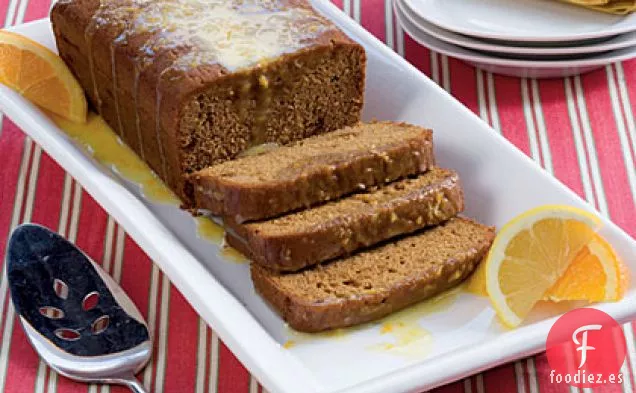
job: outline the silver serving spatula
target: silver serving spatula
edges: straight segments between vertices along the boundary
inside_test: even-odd
[[[7,255],[7,272],[13,304],[31,344],[48,365],[62,375],[78,381],[127,385],[133,392],[142,393],[146,392],[134,375],[144,367],[151,356],[152,346],[145,320],[129,298],[112,278],[79,249],[59,235],[39,225],[24,224],[14,230],[9,241]]]

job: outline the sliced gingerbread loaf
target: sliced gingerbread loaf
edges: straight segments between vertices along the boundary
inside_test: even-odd
[[[281,273],[264,268],[258,264],[251,264],[252,279],[257,292],[296,330],[307,332],[315,332],[354,325],[378,319],[455,286],[468,276],[487,253],[495,236],[494,229],[464,218],[453,218],[445,223],[419,233],[355,255],[294,273]]]
[[[374,122],[345,128],[331,133],[302,140],[292,145],[270,150],[262,154],[244,157],[207,168],[193,174],[189,179],[194,185],[195,204],[196,208],[207,209],[216,215],[227,216],[240,223],[247,221],[265,219],[332,200],[351,193],[427,171],[434,163],[432,131],[404,123]]]
[[[370,246],[399,235],[410,233],[428,226],[436,225],[453,217],[463,210],[463,195],[458,176],[454,171],[436,168],[416,177],[404,179],[367,192],[355,194],[314,208],[297,212],[267,221],[241,224],[226,220],[226,225],[230,230],[226,238],[230,246],[246,250],[252,261],[274,270],[293,271],[351,253],[359,249]]]
[[[187,174],[235,157],[249,148],[265,143],[287,144],[293,141],[335,130],[358,122],[363,104],[366,58],[363,47],[349,38],[330,21],[315,11],[308,0],[107,0],[68,0],[56,2],[50,14],[59,53],[84,88],[93,107],[123,139],[188,204],[192,195],[185,178]]]

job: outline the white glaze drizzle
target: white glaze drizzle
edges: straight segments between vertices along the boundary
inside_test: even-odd
[[[120,137],[123,137],[123,124],[121,118],[119,103],[118,85],[117,78],[116,66],[115,53],[115,46],[111,42],[110,48],[111,72],[111,76],[113,80],[113,91],[114,101],[117,119],[118,130],[117,130]]]
[[[308,40],[333,27],[330,23],[309,9],[296,7],[286,7],[281,0],[156,0],[142,3],[129,28],[138,33],[152,33],[158,36],[155,45],[144,46],[148,56],[152,56],[157,48],[166,49],[187,46],[192,46],[192,50],[177,60],[172,67],[188,69],[194,66],[217,63],[231,71],[253,66],[265,60],[277,57],[284,53],[292,52],[305,46]]]
[[[155,135],[160,154],[161,161],[162,175],[164,179],[167,179],[167,172],[165,151],[163,145],[161,138],[161,120],[160,115],[161,101],[162,95],[160,90],[159,82],[156,87],[156,96],[155,111],[156,109],[155,118]]]
[[[141,123],[139,115],[138,95],[139,91],[139,81],[142,70],[139,68],[138,64],[134,64],[134,70],[133,89],[132,91],[134,107],[135,117],[135,127],[137,136],[139,143],[139,153],[141,158],[145,160],[145,154],[141,129]]]
[[[89,70],[93,92],[95,99],[98,112],[101,112],[101,99],[100,99],[96,81],[94,66],[93,53],[93,37],[96,31],[97,25],[93,23],[89,23],[84,32],[87,46],[87,51]]]

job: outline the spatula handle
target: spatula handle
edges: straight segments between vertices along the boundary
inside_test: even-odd
[[[147,393],[147,392],[143,386],[136,378],[132,377],[130,379],[126,379],[122,381],[126,386],[130,388],[130,390],[134,393]]]

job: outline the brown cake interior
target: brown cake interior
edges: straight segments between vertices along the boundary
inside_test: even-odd
[[[252,72],[235,75],[195,96],[185,107],[179,127],[182,158],[183,172],[190,173],[234,157],[249,148],[266,143],[284,144],[336,129],[343,125],[357,122],[362,103],[359,98],[363,87],[360,82],[365,76],[358,73],[363,69],[357,46],[326,50],[322,48],[293,56],[293,60],[278,61],[260,72]],[[338,110],[334,110],[333,103],[340,103]]]

